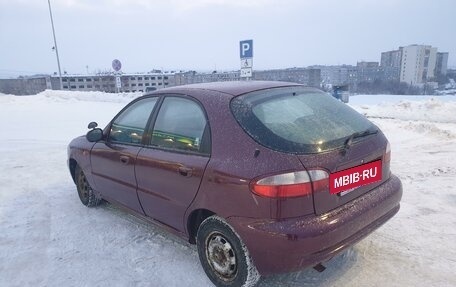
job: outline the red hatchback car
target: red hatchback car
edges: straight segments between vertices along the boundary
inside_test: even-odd
[[[119,112],[104,130],[96,128],[96,123],[89,124],[90,132],[73,140],[68,147],[69,167],[82,203],[87,206],[97,206],[102,199],[125,207],[141,217],[160,225],[196,244],[201,263],[207,275],[216,286],[254,286],[261,275],[292,271],[319,264],[365,237],[396,214],[399,210],[402,188],[400,180],[390,172],[390,145],[379,128],[354,110],[320,90],[292,83],[246,81],[200,84],[174,87],[153,92],[136,99]]]

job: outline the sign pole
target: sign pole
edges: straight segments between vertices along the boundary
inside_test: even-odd
[[[112,68],[113,68],[115,72],[114,71],[115,79],[116,83],[117,93],[120,93],[121,85],[121,80],[120,75],[122,74],[120,70],[121,70],[122,65],[120,61],[121,60],[115,59],[112,62]]]

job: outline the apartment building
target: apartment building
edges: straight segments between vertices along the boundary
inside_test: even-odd
[[[174,73],[141,73],[139,74],[123,74],[119,75],[121,82],[120,92],[142,92],[151,91],[174,85]],[[117,92],[118,90],[116,86],[116,76],[112,74],[103,74],[99,75],[62,75],[62,86],[63,90],[92,91]],[[51,79],[52,89],[60,89],[60,80],[58,76],[52,76]]]
[[[320,69],[306,68],[289,68],[287,69],[259,70],[253,71],[253,80],[283,81],[294,82],[303,84],[314,87],[319,87],[321,79],[320,74]],[[241,80],[239,71],[203,73],[198,73],[194,71],[175,73],[174,81],[175,85],[182,85],[186,84],[210,82],[223,81],[237,81]]]
[[[381,53],[381,57],[380,66],[385,67],[393,67],[400,68],[401,64],[402,55],[402,51],[400,50],[394,50],[390,51],[384,52]]]
[[[437,53],[436,68],[435,75],[438,76],[445,76],[447,73],[447,66],[449,54],[448,52],[439,52]]]
[[[320,70],[320,75],[321,81],[323,85],[333,85],[337,86],[346,85],[353,85],[358,82],[358,71],[356,66],[348,65],[325,66],[319,65],[314,66],[310,66],[309,68],[318,69]]]
[[[256,80],[276,81],[280,81],[293,82],[303,84],[307,86],[314,87],[320,87],[321,77],[321,70],[316,68],[289,68],[287,69],[259,70],[253,72],[253,79]]]
[[[199,73],[195,71],[188,71],[182,72],[175,73],[174,78],[174,85],[181,85],[199,83],[211,82],[226,81],[240,81],[240,75],[239,71],[221,72],[203,73]]]
[[[434,78],[434,73],[436,65],[437,53],[437,48],[425,45],[411,45],[403,47],[399,47],[402,52],[401,68],[400,77],[400,81],[413,85],[421,84],[431,80]]]
[[[415,44],[401,47],[397,50],[388,51],[381,54],[381,67],[389,67],[390,76],[394,78],[397,72],[397,80],[413,85],[420,85],[435,80],[435,77],[446,73],[446,68],[448,60],[448,53],[438,53],[437,48],[429,45],[417,45]]]

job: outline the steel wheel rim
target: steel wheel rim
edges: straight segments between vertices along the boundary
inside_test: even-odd
[[[78,179],[79,183],[79,190],[78,188],[79,195],[82,201],[86,202],[88,200],[89,194],[90,186],[83,172],[81,171]]]
[[[206,242],[206,254],[207,260],[212,269],[218,277],[224,281],[231,281],[235,278],[237,271],[237,261],[234,249],[229,241],[221,234],[217,232],[213,232],[207,237]]]

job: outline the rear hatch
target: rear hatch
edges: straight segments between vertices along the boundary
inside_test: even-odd
[[[338,207],[371,190],[389,178],[389,164],[388,141],[377,127],[365,117],[329,95],[319,90],[300,86],[281,87],[258,91],[235,97],[231,103],[231,109],[236,119],[245,131],[256,141],[260,144],[276,151],[296,155],[307,171],[312,181],[314,209],[316,214],[321,214]],[[371,172],[375,169],[375,177],[359,177],[368,167]],[[312,169],[318,172],[312,173]],[[337,189],[333,188],[335,184]]]
[[[348,149],[343,148],[320,154],[304,155],[297,155],[303,165],[308,170],[322,169],[328,172],[329,177],[328,182],[328,188],[313,193],[314,206],[316,214],[321,214],[343,205],[356,198],[366,193],[385,182],[390,177],[390,169],[389,160],[386,155],[387,140],[380,131],[378,134],[372,135],[353,143]],[[365,184],[361,184],[362,180],[358,180],[358,183],[353,182],[353,177],[350,181],[350,174],[358,172],[356,168],[370,165],[377,163],[380,168],[369,175],[376,175],[375,182]],[[330,193],[330,189],[329,185],[337,186],[337,183],[332,182],[342,177],[332,178],[330,176],[345,170],[348,180],[348,186],[352,181],[355,186],[345,189],[341,186],[335,194]]]

